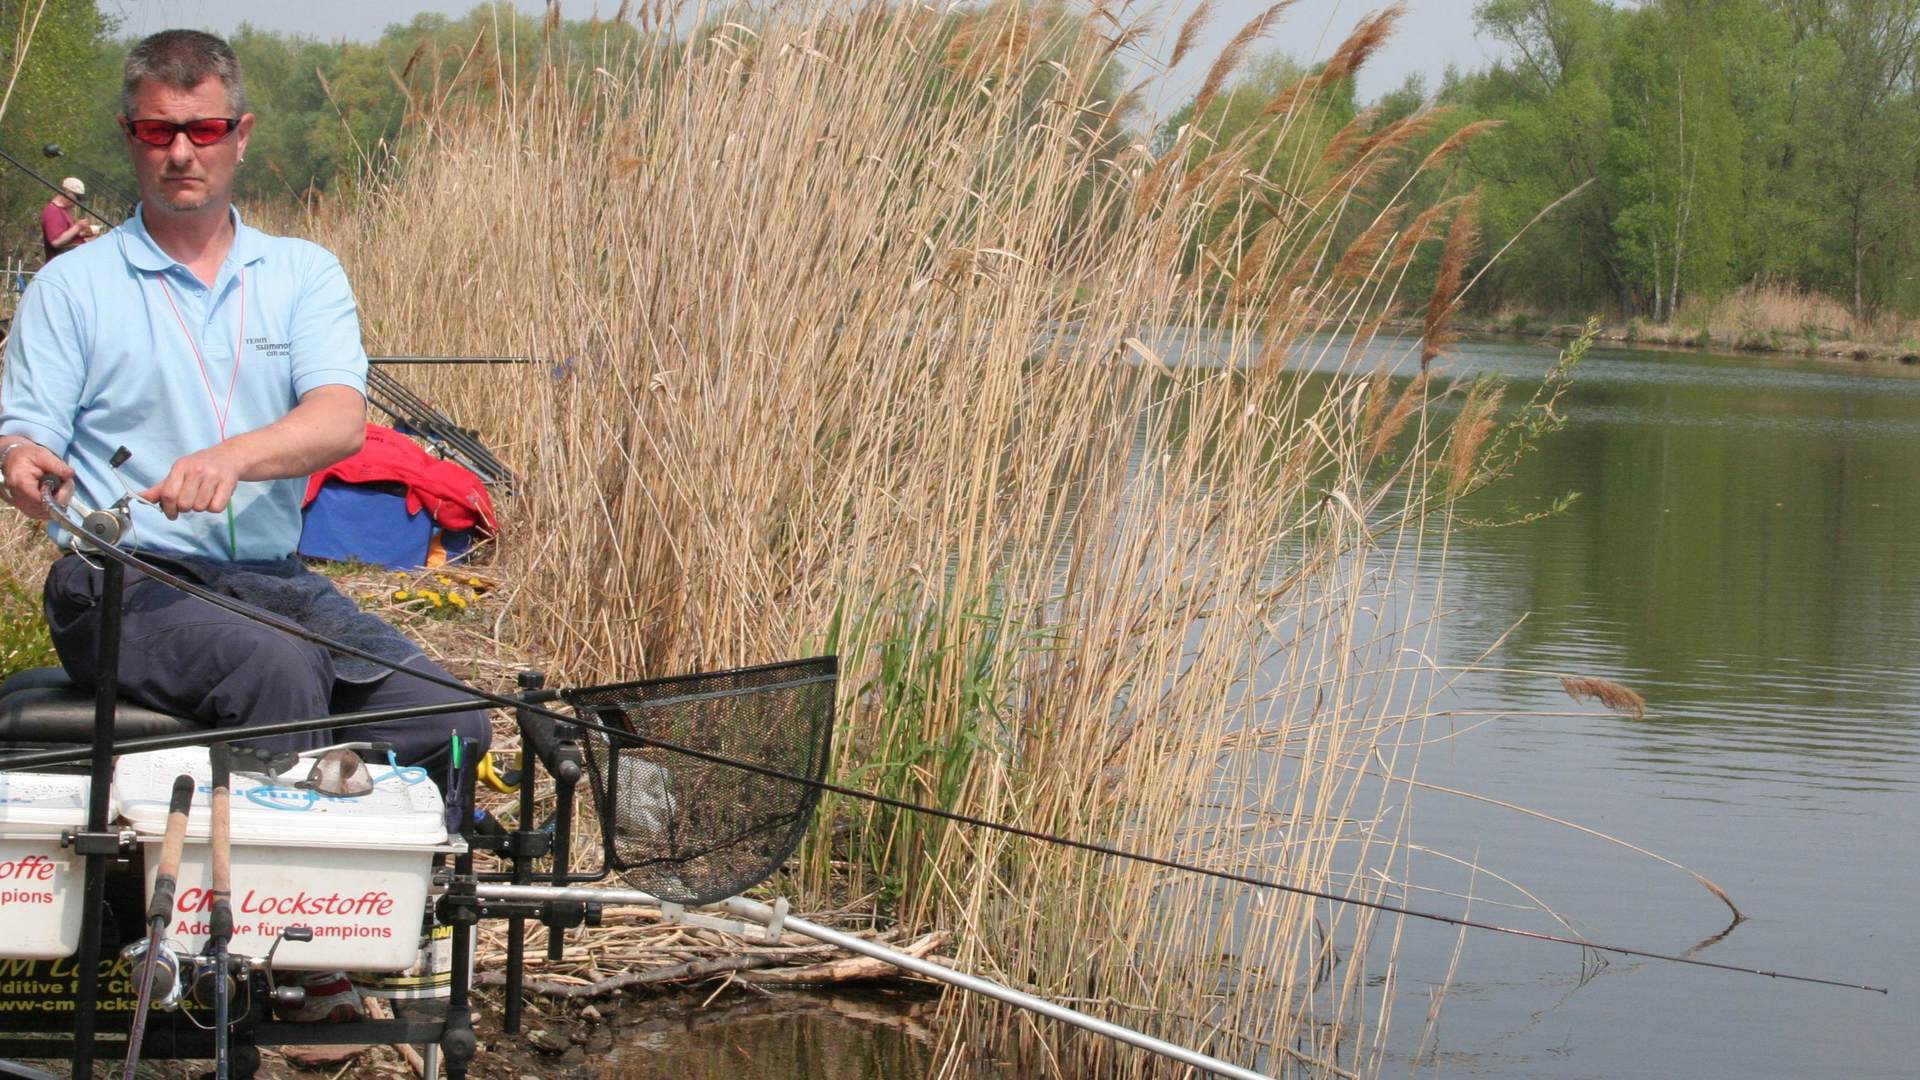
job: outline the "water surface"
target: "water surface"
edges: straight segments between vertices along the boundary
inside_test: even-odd
[[[1471,676],[1455,698],[1472,706],[1548,713],[1575,710],[1554,681],[1527,669],[1596,674],[1627,682],[1649,701],[1643,720],[1594,711],[1500,719],[1422,757],[1422,779],[1515,801],[1657,851],[1718,882],[1750,918],[1698,957],[1892,987],[1892,997],[1615,959],[1596,972],[1571,950],[1473,936],[1442,1019],[1438,1073],[1475,1076],[1910,1077],[1920,1074],[1910,966],[1920,958],[1920,938],[1907,914],[1920,870],[1920,516],[1920,381],[1903,369],[1689,354],[1595,350],[1566,402],[1567,427],[1473,509],[1487,516],[1535,508],[1570,490],[1580,495],[1563,514],[1524,526],[1461,532],[1440,587],[1452,609],[1447,651],[1460,663],[1509,634],[1487,663],[1519,670]],[[1432,794],[1413,813],[1419,839],[1515,878],[1594,938],[1679,953],[1725,928],[1728,909],[1685,875],[1587,836]],[[1476,344],[1461,351],[1454,368],[1536,374],[1553,358],[1548,349]],[[1424,933],[1403,960],[1403,971],[1442,972],[1452,936]],[[1462,883],[1459,872],[1419,863],[1423,881]],[[1480,914],[1548,930],[1539,921],[1486,907]],[[1480,894],[1513,902],[1520,898],[1482,881]]]

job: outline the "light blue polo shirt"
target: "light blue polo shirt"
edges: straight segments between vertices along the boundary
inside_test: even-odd
[[[342,384],[364,393],[367,364],[352,292],[336,257],[305,240],[270,236],[235,220],[236,238],[212,288],[207,287],[151,240],[139,211],[116,229],[49,262],[24,292],[14,319],[0,379],[0,434],[27,436],[76,468],[77,500],[95,508],[160,483],[177,459],[220,442],[222,411],[227,437],[264,427],[288,413],[305,393],[321,385]],[[225,513],[188,513],[170,522],[158,508],[135,501],[128,543],[139,548],[222,559],[275,559],[293,554],[298,544],[305,479],[241,483],[234,494],[232,528]],[[132,454],[116,478],[107,461],[123,445]]]

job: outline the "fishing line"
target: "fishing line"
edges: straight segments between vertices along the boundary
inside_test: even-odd
[[[523,710],[632,744],[636,744],[916,814],[1109,857],[1398,916],[1415,918],[1462,928],[1638,958],[1782,980],[1886,994],[1888,988],[1813,976],[1742,966],[1506,926],[1344,895],[1248,874],[1210,868],[937,808],[722,756],[646,736],[472,687],[454,678],[413,669],[349,645],[333,641],[302,626],[206,588],[153,565],[110,542],[83,533],[48,493],[42,498],[59,521],[106,556],[157,581],[230,612],[346,656],[369,661],[392,671],[487,701],[502,709]],[[245,729],[230,729],[232,738],[246,738]]]

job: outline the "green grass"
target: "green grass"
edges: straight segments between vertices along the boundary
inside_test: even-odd
[[[26,669],[60,665],[49,636],[38,600],[15,581],[0,581],[0,679]]]

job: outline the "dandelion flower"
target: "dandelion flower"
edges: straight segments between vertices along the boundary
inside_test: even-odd
[[[407,590],[397,590],[392,593],[392,599],[396,601],[405,601],[412,598],[412,594]]]

